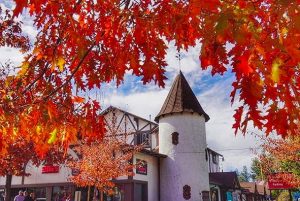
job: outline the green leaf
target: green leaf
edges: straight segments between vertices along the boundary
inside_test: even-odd
[[[224,32],[224,31],[228,26],[228,16],[224,14],[221,14],[221,15],[218,20],[215,28],[216,29],[216,33],[218,34]]]

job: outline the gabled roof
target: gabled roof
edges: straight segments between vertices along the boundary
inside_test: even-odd
[[[259,184],[261,183],[251,182],[240,182],[241,187],[250,193],[264,195],[266,194],[269,195],[269,192],[265,190],[267,189],[265,184],[263,183]]]
[[[209,182],[210,184],[214,184],[220,186],[231,189],[240,189],[240,184],[238,180],[238,178],[236,172],[216,172],[212,173],[209,173]]]
[[[164,115],[176,113],[189,112],[194,112],[204,116],[206,122],[210,119],[209,117],[204,111],[201,106],[192,90],[184,76],[181,71],[180,72],[175,79],[172,86],[170,91],[159,113],[155,118],[155,121],[158,122],[160,117]]]
[[[155,125],[156,127],[157,125],[158,124],[150,120],[148,120],[144,118],[128,112],[126,111],[111,105],[112,106],[110,106],[101,112],[101,115],[105,115],[110,112],[113,111],[117,110],[121,112],[132,116],[133,117],[140,119],[144,121]]]
[[[223,155],[209,148],[207,148],[207,151],[210,153],[212,153],[221,157],[223,157],[223,161],[224,159]]]

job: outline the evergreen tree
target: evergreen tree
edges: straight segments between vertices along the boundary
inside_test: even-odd
[[[261,181],[265,179],[265,175],[263,174],[261,161],[257,158],[253,158],[255,159],[252,159],[251,170],[251,176],[252,180],[259,181]]]
[[[239,181],[242,182],[249,182],[251,177],[251,175],[248,171],[248,170],[247,166],[243,166],[243,168],[241,172],[240,173],[237,171]]]

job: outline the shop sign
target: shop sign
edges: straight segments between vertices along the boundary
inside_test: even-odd
[[[268,186],[270,190],[277,189],[281,190],[286,189],[292,189],[293,187],[287,183],[283,181],[277,180],[269,180],[268,182]]]
[[[136,165],[137,163],[136,172],[138,174],[147,175],[147,162],[145,160],[137,159],[136,160]]]
[[[58,173],[59,171],[59,166],[50,165],[46,165],[42,167],[42,174],[53,173]]]
[[[269,190],[278,189],[278,190],[291,189],[294,187],[286,181],[285,181],[280,178],[275,174],[268,176],[268,188]]]
[[[79,169],[72,168],[71,171],[72,176],[78,176],[80,172]]]

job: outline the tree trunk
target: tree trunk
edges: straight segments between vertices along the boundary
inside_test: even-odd
[[[23,172],[22,177],[21,184],[24,185],[25,177],[26,167],[27,163],[25,163],[23,167]]]
[[[103,201],[103,191],[100,191],[100,201]]]
[[[5,201],[11,201],[11,189],[12,179],[12,175],[8,175],[10,174],[6,175],[5,191]]]
[[[89,185],[88,188],[88,196],[87,201],[90,201],[90,192],[91,190]]]

